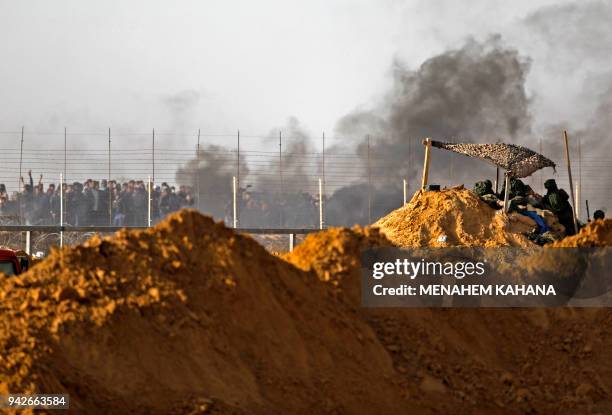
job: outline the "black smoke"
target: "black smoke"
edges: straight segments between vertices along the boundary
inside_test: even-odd
[[[582,80],[582,94],[570,101],[574,115],[573,119],[549,120],[543,129],[542,135],[544,152],[551,156],[560,166],[560,181],[563,186],[568,187],[566,168],[562,138],[562,132],[565,128],[569,133],[574,183],[579,182],[582,169],[581,218],[586,219],[584,200],[589,199],[591,210],[604,208],[612,203],[612,197],[610,193],[612,186],[612,171],[609,157],[612,131],[612,44],[612,3],[607,1],[586,1],[543,7],[525,18],[525,26],[533,36],[532,41],[546,49],[546,67],[553,73],[562,73],[565,77]],[[558,99],[565,101],[569,99],[565,94],[565,89],[560,85]],[[578,161],[578,151],[580,147],[582,162]]]
[[[335,192],[329,202],[330,222],[344,222],[342,215],[343,207],[368,205],[368,198],[376,201],[374,219],[401,205],[402,180],[407,178],[411,192],[418,188],[422,166],[422,140],[427,137],[438,140],[469,142],[524,142],[531,132],[530,102],[524,86],[530,62],[517,51],[504,45],[499,36],[494,36],[483,42],[469,40],[461,49],[451,50],[427,60],[415,71],[396,60],[393,65],[393,86],[382,102],[370,111],[359,110],[344,117],[338,122],[337,135],[362,138],[357,147],[363,170],[367,169],[368,146],[366,136],[370,136],[370,156],[384,161],[382,176],[392,178],[366,192],[360,183]],[[440,151],[433,150],[430,182],[444,185],[467,184],[483,178],[492,178],[496,169],[482,162]],[[367,223],[367,216],[362,214],[354,222]]]
[[[582,154],[585,160],[608,153],[612,125],[612,63],[609,52],[612,48],[612,33],[609,23],[612,18],[612,5],[602,0],[542,8],[524,19],[523,26],[535,46],[549,51],[544,66],[555,72],[578,73],[581,65],[596,75],[590,81],[591,87],[597,93],[588,95],[589,101],[575,104],[591,115],[583,125],[576,124],[574,120],[538,120],[538,129],[532,115],[533,97],[527,92],[526,82],[532,63],[530,58],[504,42],[499,34],[482,41],[469,39],[460,47],[430,58],[414,69],[398,60],[392,63],[391,70],[393,80],[391,89],[368,110],[358,109],[338,120],[334,136],[342,141],[327,149],[329,166],[333,153],[353,152],[357,157],[353,163],[363,174],[351,183],[336,186],[328,179],[326,208],[328,225],[365,224],[402,205],[402,179],[408,180],[409,196],[420,186],[423,152],[422,140],[427,137],[437,140],[460,142],[503,142],[524,145],[536,151],[543,147],[543,153],[557,163],[561,172],[565,168],[561,133],[567,128],[572,138],[571,147],[575,161],[577,146],[575,137],[580,137]],[[302,129],[295,118],[282,128],[284,134],[298,138],[287,142],[283,156],[284,185],[301,192],[316,193],[306,184],[322,172],[321,164],[315,160],[310,164],[304,164],[305,155],[317,152],[316,139]],[[480,161],[433,148],[429,182],[446,186],[461,184],[471,185],[476,181],[495,177],[495,167]],[[612,187],[612,168],[590,166],[591,171],[600,181],[582,194],[599,206],[608,204],[612,201],[601,194]],[[245,177],[258,188],[278,188],[280,177]],[[551,177],[552,170],[535,174],[541,179]],[[266,168],[275,172],[279,167],[271,160]],[[277,138],[277,129],[270,134],[270,142]],[[578,177],[577,163],[574,163],[574,179]],[[563,183],[563,172],[558,179]]]
[[[232,221],[232,193],[233,179],[236,175],[237,159],[237,153],[224,147],[211,145],[202,148],[199,152],[199,158],[193,159],[177,170],[176,176],[179,183],[187,183],[193,187],[198,209],[220,219],[229,220],[228,225]],[[240,160],[241,175],[248,176],[249,168],[242,154]]]

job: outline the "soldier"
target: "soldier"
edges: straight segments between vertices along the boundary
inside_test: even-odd
[[[544,184],[547,192],[543,199],[544,208],[553,212],[559,219],[559,221],[565,228],[566,235],[573,235],[575,232],[574,228],[573,211],[569,201],[569,195],[562,189],[558,189],[555,179],[549,179]]]
[[[474,192],[479,196],[484,196],[488,194],[494,194],[491,180],[486,179],[488,180],[477,182],[474,186]]]
[[[501,207],[499,203],[499,200],[495,194],[493,189],[492,182],[488,180],[477,182],[474,186],[474,192],[486,203],[491,207],[495,209],[500,209]]]

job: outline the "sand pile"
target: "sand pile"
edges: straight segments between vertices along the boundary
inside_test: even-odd
[[[533,244],[520,233],[532,230],[536,223],[524,216],[516,214],[505,215],[500,211],[496,211],[490,207],[471,191],[459,187],[435,192],[417,193],[407,205],[392,212],[374,224],[393,244],[401,247],[446,246],[483,246],[487,247],[504,246],[529,246]]]
[[[429,413],[403,397],[401,387],[394,382],[393,362],[368,325],[349,308],[337,302],[328,289],[315,278],[271,254],[247,236],[240,235],[192,211],[182,211],[150,230],[122,232],[111,238],[94,238],[83,246],[56,251],[29,273],[0,281],[0,393],[25,392],[69,393],[72,410],[84,413],[218,413],[222,414],[323,413],[342,414]]]
[[[331,281],[347,295],[337,296],[338,303],[351,305],[359,316],[371,326],[393,360],[396,381],[402,386],[404,396],[439,414],[469,413],[474,414],[583,414],[612,413],[612,313],[606,309],[531,309],[517,310],[481,309],[360,309],[360,265],[358,257],[360,248],[388,243],[371,231],[357,229],[336,229],[308,236],[305,242],[284,258],[306,270],[311,270],[323,281]]]
[[[304,271],[313,271],[322,281],[327,282],[341,290],[347,288],[352,290],[351,295],[359,295],[359,286],[353,283],[360,270],[360,255],[362,250],[372,247],[392,246],[391,242],[387,239],[375,228],[355,226],[351,229],[345,228],[331,228],[324,232],[308,235],[303,242],[296,247],[293,252],[286,254],[283,258]],[[349,284],[344,284],[344,279],[348,279]]]
[[[597,220],[590,223],[580,230],[578,234],[565,238],[552,244],[551,247],[595,247],[612,246],[612,219],[605,219],[603,220]]]
[[[73,411],[82,413],[297,414],[376,414],[395,413],[442,414],[567,414],[612,413],[612,314],[607,310],[364,309],[360,307],[360,250],[391,243],[374,228],[333,229],[312,235],[283,259],[273,256],[254,241],[192,211],[182,211],[152,229],[119,233],[112,238],[95,238],[84,245],[55,252],[28,273],[0,281],[0,392],[69,392]],[[460,226],[470,230],[471,214],[464,211]]]

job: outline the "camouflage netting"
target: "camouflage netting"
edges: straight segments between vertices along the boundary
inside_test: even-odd
[[[432,146],[462,154],[471,157],[479,158],[492,163],[504,169],[509,173],[511,177],[521,178],[529,176],[534,172],[545,167],[550,167],[555,168],[555,163],[542,155],[522,146],[499,143],[493,144],[451,143],[436,141],[431,141]]]

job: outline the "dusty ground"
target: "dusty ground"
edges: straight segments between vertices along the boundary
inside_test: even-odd
[[[275,257],[248,236],[242,236],[193,211],[182,211],[150,230],[120,233],[110,238],[89,240],[85,245],[57,251],[25,275],[0,279],[0,392],[69,392],[73,413],[352,414],[414,413],[419,414],[612,414],[612,313],[607,309],[559,309],[505,310],[465,309],[364,309],[359,306],[360,250],[365,247],[392,244],[375,228],[334,229],[309,236],[292,254]],[[591,225],[573,244],[609,235],[608,223]],[[472,241],[494,230],[471,229],[469,212],[465,213],[459,239],[473,231]],[[433,230],[425,229],[423,241],[438,239]],[[452,236],[443,226],[452,220],[438,217],[437,227]],[[518,240],[503,227],[503,242]],[[467,200],[464,210],[473,209]]]
[[[612,413],[612,312],[607,309],[360,309],[360,271],[357,259],[361,249],[380,243],[378,234],[356,228],[352,230],[334,229],[325,234],[313,235],[285,258],[327,282],[331,274],[336,300],[353,307],[356,313],[371,326],[393,360],[397,375],[410,398],[437,413],[448,414],[462,413],[477,414],[603,414]],[[593,224],[585,233],[592,233]]]

